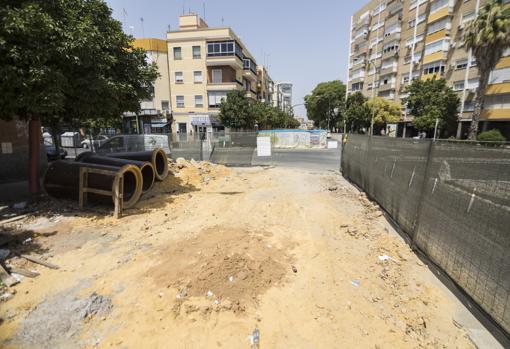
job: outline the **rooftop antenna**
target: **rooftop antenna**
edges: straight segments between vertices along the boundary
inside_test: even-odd
[[[170,23],[167,27],[167,31],[170,32],[171,31],[171,27]]]
[[[205,21],[206,17],[206,6],[204,1],[203,3],[203,18]]]
[[[185,0],[183,0],[182,9],[182,14],[185,15]]]
[[[221,18],[222,26],[224,25],[224,18],[223,17]]]
[[[145,37],[144,28],[144,20],[142,16],[140,19],[142,30],[142,37]]]

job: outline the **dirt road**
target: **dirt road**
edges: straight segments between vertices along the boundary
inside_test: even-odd
[[[24,267],[38,270],[41,275],[34,279],[26,278],[13,288],[17,292],[10,300],[0,303],[0,347],[13,348],[251,348],[250,336],[257,327],[260,333],[260,348],[474,348],[463,327],[455,325],[454,315],[462,306],[440,285],[429,270],[388,225],[378,209],[336,173],[276,168],[228,169],[218,166],[183,164],[175,168],[176,176],[157,186],[156,193],[141,201],[138,208],[118,222],[107,216],[75,217],[80,212],[73,209],[49,219],[40,217],[18,224],[18,229],[38,233],[31,243],[34,251],[45,256],[61,269],[53,270],[32,264]]]

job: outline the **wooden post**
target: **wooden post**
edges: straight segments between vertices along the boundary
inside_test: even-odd
[[[83,167],[84,168],[80,168],[79,179],[79,205],[82,210],[87,203],[88,193],[99,195],[109,196],[113,198],[114,204],[114,217],[119,219],[122,215],[123,207],[123,195],[124,191],[123,180],[123,175],[119,175],[115,172],[107,170],[103,170]],[[102,175],[115,177],[113,192],[106,190],[90,188],[88,186],[88,177],[89,173],[93,173]]]

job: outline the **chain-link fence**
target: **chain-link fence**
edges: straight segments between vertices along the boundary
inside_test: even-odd
[[[342,154],[342,171],[344,176],[358,185],[383,207],[410,237],[415,245],[440,267],[500,325],[506,332],[510,332],[510,246],[510,152],[508,148],[458,142],[402,139],[349,135]]]

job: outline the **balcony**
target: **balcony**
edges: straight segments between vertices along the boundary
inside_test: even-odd
[[[395,90],[395,83],[393,82],[394,83],[380,84],[379,85],[378,92],[383,92],[393,90]]]
[[[382,60],[393,57],[398,57],[399,51],[397,48],[396,50],[392,50],[385,52],[383,52],[382,56]]]
[[[242,50],[240,46],[237,42],[231,40],[229,41],[225,41],[207,42],[207,55],[206,62],[207,66],[230,66],[235,69],[242,69],[244,56]]]
[[[243,61],[243,70],[244,68],[243,76],[253,82],[257,83],[258,79],[257,73],[256,70],[256,65],[253,60],[245,58]]]
[[[210,91],[217,91],[234,90],[238,90],[242,89],[242,83],[238,81],[234,81],[235,82],[210,83],[207,84],[207,90]]]
[[[448,52],[446,51],[439,51],[424,56],[423,59],[423,64],[426,64],[447,59]]]
[[[486,109],[482,110],[481,119],[482,120],[506,121],[510,121],[510,108],[501,108],[497,109]]]
[[[435,72],[437,73],[423,74],[421,75],[420,79],[423,81],[434,79],[439,79],[443,77],[444,76],[444,72]]]
[[[392,16],[396,14],[403,9],[403,5],[402,1],[397,0],[389,4],[387,9],[388,9],[389,16]]]
[[[396,73],[397,71],[397,66],[396,64],[394,65],[389,67],[383,68],[381,68],[379,76],[382,76]]]
[[[432,23],[438,20],[450,15],[451,14],[453,9],[448,6],[445,7],[440,9],[435,12],[429,14],[427,21],[428,24]]]
[[[488,85],[486,92],[486,95],[505,94],[510,93],[510,81],[506,82],[505,80],[505,82]]]
[[[386,35],[385,35],[383,39],[383,43],[388,43],[394,41],[400,40],[401,37],[400,28],[399,31],[391,33],[392,34]]]

